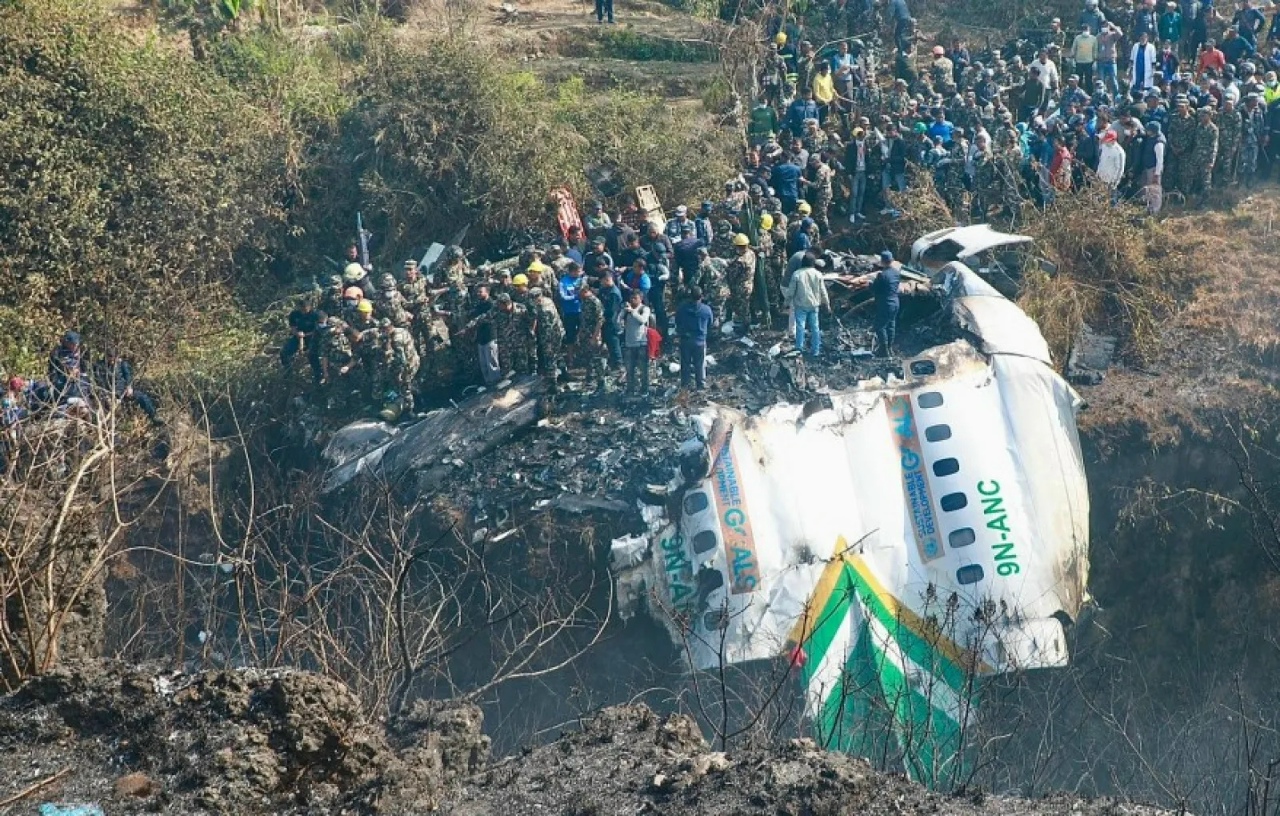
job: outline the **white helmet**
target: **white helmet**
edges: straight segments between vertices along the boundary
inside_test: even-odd
[[[1087,8],[1095,8],[1098,4],[1098,0],[1085,0],[1085,4]]]

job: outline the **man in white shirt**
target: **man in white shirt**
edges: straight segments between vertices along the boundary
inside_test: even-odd
[[[1154,78],[1156,67],[1156,51],[1154,45],[1149,41],[1149,37],[1144,31],[1132,48],[1130,66],[1130,87],[1136,91],[1143,92],[1148,91],[1154,87]]]
[[[1060,84],[1060,77],[1058,69],[1055,63],[1049,59],[1047,49],[1040,49],[1035,59],[1030,66],[1039,68],[1040,80],[1050,91],[1056,90]]]
[[[1100,141],[1099,162],[1097,173],[1099,180],[1108,188],[1111,202],[1114,207],[1119,199],[1119,186],[1124,174],[1126,163],[1126,158],[1124,150],[1119,143],[1118,136],[1115,130],[1108,128],[1102,133]]]

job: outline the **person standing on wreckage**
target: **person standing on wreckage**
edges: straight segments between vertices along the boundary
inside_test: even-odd
[[[891,356],[896,337],[896,332],[899,307],[900,266],[894,259],[892,252],[886,250],[880,253],[878,270],[874,276],[861,282],[862,287],[870,286],[875,302],[875,320],[874,327],[876,339],[875,355],[886,358]]]

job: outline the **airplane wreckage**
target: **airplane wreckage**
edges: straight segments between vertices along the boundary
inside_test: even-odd
[[[642,485],[629,495],[587,498],[587,506],[614,513],[641,510],[636,530],[613,541],[609,554],[621,615],[646,614],[662,623],[695,672],[730,664],[786,660],[801,681],[807,718],[824,746],[872,756],[881,753],[866,734],[893,735],[907,773],[927,784],[955,777],[964,766],[985,683],[1001,674],[1067,665],[1066,631],[1087,605],[1089,499],[1075,420],[1081,400],[1054,367],[1038,325],[1000,292],[1013,281],[1009,252],[1029,239],[996,233],[985,227],[940,231],[916,242],[910,266],[927,282],[913,297],[930,299],[941,331],[892,373],[860,379],[807,400],[777,400],[751,411],[712,402],[682,415],[685,442],[675,441],[664,464],[668,483]],[[399,431],[378,423],[357,423],[337,433],[324,453],[332,464],[325,488],[335,489],[365,473],[415,479],[418,492],[439,490],[463,462],[475,462],[521,430],[538,424],[538,383],[529,378],[447,408]],[[561,494],[542,501],[568,509],[582,498]]]

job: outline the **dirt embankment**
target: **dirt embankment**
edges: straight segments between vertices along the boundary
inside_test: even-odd
[[[949,797],[931,793],[902,778],[877,774],[862,760],[818,750],[809,740],[796,740],[773,749],[728,754],[710,751],[692,720],[683,716],[661,717],[642,705],[609,708],[561,736],[557,742],[491,763],[478,709],[471,706],[441,707],[420,703],[406,715],[384,724],[362,718],[352,694],[338,683],[304,672],[218,671],[185,676],[102,662],[68,667],[33,681],[0,702],[0,813],[34,813],[41,802],[97,802],[109,813],[224,814],[444,813],[471,816],[526,814],[846,814],[968,814],[1156,815],[1155,808],[1061,798],[1032,801],[980,795]]]

